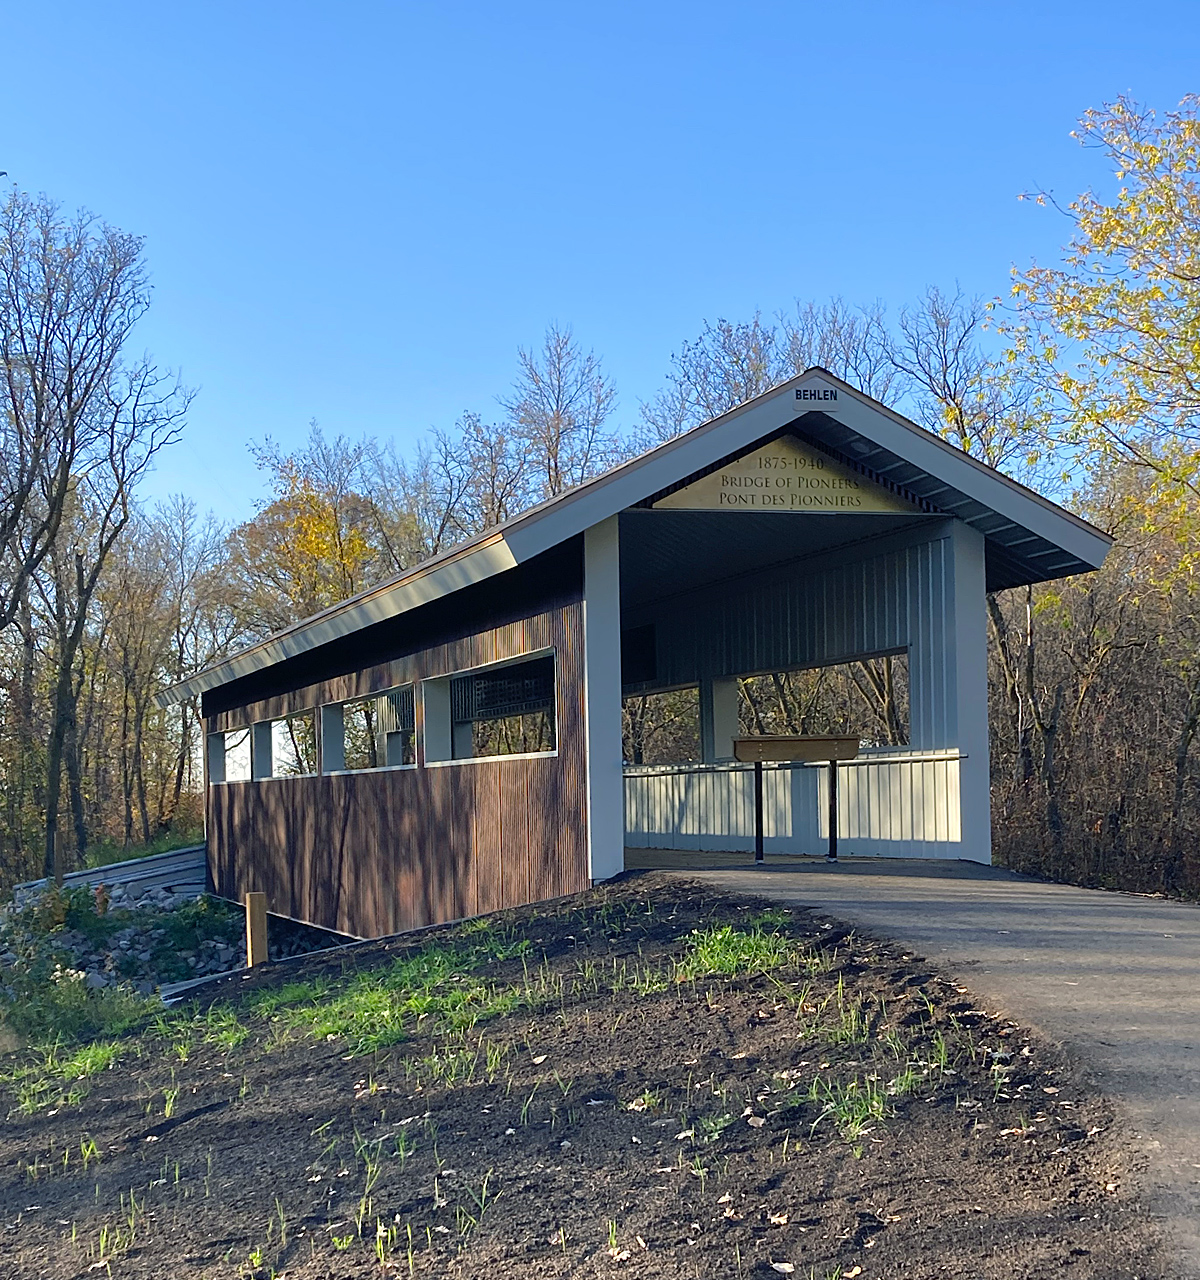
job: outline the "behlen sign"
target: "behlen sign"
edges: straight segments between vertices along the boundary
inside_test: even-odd
[[[795,389],[795,400],[800,401],[810,401],[835,402],[839,399],[837,390],[832,388],[812,387]]]
[[[654,503],[655,509],[700,510],[786,511],[821,514],[881,513],[886,514],[910,514],[916,509],[909,501],[789,435],[757,449]],[[813,391],[813,396],[836,395],[835,391]]]

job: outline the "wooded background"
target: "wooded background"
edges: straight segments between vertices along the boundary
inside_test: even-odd
[[[190,392],[149,361],[130,356],[130,333],[150,302],[142,241],[87,215],[68,217],[48,199],[12,193],[0,213],[0,784],[0,883],[200,837],[200,729],[196,704],[156,709],[157,691],[248,643],[414,564],[817,363],[1114,534],[1117,544],[1101,572],[988,598],[995,856],[1010,866],[1080,883],[1200,897],[1200,818],[1194,745],[1200,717],[1200,641],[1196,575],[1200,498],[1200,139],[1195,98],[1160,116],[1124,99],[1084,116],[1078,137],[1108,157],[1117,183],[1106,199],[1088,192],[1060,210],[1068,237],[1059,266],[1017,269],[1006,297],[988,302],[935,288],[901,305],[801,301],[775,314],[709,322],[669,360],[662,391],[630,413],[598,358],[566,326],[551,326],[540,346],[518,351],[513,382],[490,421],[469,412],[403,457],[387,440],[327,438],[315,423],[304,447],[286,452],[268,439],[251,443],[270,494],[248,521],[226,528],[182,498],[150,507],[138,502],[139,481],[184,428]],[[757,678],[742,685],[747,729],[853,727],[876,742],[904,741],[906,708],[904,665],[875,663]],[[629,757],[677,757],[693,748],[687,692],[626,707]]]

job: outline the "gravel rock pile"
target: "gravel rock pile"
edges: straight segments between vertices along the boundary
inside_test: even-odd
[[[70,889],[58,895],[44,886],[25,890],[18,899],[0,908],[0,986],[8,987],[4,974],[39,971],[52,981],[80,982],[91,991],[120,986],[148,996],[168,984],[235,971],[247,965],[243,913],[236,905],[203,895],[154,887],[137,892],[119,884],[100,893],[89,887]],[[325,948],[345,940],[338,935],[272,917],[269,927],[269,954],[272,961]]]

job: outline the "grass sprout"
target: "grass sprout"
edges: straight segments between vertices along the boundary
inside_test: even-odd
[[[757,925],[747,930],[725,925],[694,931],[688,940],[684,953],[675,966],[675,982],[686,982],[701,977],[716,975],[728,976],[763,973],[786,964],[791,957],[792,943],[777,932],[769,932]]]

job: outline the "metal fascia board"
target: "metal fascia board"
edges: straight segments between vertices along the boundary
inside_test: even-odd
[[[255,646],[156,695],[156,704],[165,708],[195,694],[202,693],[314,649],[373,624],[400,615],[511,568],[519,563],[502,537],[455,559],[414,575],[388,588],[369,594],[356,603],[324,615]]]

